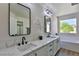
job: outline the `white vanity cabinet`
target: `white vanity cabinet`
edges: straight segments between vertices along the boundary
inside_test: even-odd
[[[46,45],[35,52],[35,55],[40,56],[54,56],[54,42],[52,40],[52,42]]]
[[[36,51],[35,52],[35,56],[48,56],[48,48],[49,47],[46,46],[42,47]]]
[[[60,41],[58,37],[57,39],[56,39],[49,43],[41,47],[30,53],[25,55],[26,56],[54,56],[60,48]]]
[[[55,43],[52,42],[40,48],[29,54],[26,56],[53,56],[54,54],[53,55],[54,51],[54,45],[53,44]]]
[[[48,56],[48,47],[46,46],[44,46],[36,50],[29,54],[27,55],[30,56]]]
[[[60,39],[59,38],[55,40],[54,41],[54,56],[60,48]]]

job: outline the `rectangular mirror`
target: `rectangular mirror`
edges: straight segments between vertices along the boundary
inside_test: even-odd
[[[25,35],[29,35],[31,31],[31,12],[30,8],[27,7],[19,3],[10,3],[9,6],[9,35],[12,36],[16,36]]]
[[[51,31],[51,18],[48,16],[44,16],[44,18],[45,30],[46,33],[50,33]]]

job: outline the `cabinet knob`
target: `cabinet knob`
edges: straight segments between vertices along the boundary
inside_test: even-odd
[[[50,47],[52,46],[51,44]]]
[[[50,49],[49,52],[53,50],[51,49]]]

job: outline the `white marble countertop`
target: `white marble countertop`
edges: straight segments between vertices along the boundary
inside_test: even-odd
[[[18,47],[16,46],[13,47],[0,50],[0,56],[22,56],[31,52],[38,49],[39,48],[51,42],[59,37],[58,35],[56,38],[46,38],[42,40],[38,40],[30,42],[36,45],[36,47],[28,49],[24,51],[20,51],[16,48]]]

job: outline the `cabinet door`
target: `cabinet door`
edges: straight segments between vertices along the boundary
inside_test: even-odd
[[[61,40],[57,39],[55,40],[54,41],[54,56],[60,48],[60,41]]]
[[[48,56],[48,49],[47,45],[43,47],[42,47],[31,53],[24,55],[25,56]]]
[[[48,56],[48,48],[49,47],[45,46],[41,48],[35,52],[35,55],[40,56]]]
[[[48,50],[49,56],[53,56],[54,54],[54,42],[52,42],[48,44]]]
[[[58,44],[58,51],[60,48],[60,37],[57,42]]]
[[[56,49],[57,47],[57,52],[60,48],[60,39],[58,38],[56,42],[56,47],[57,45]]]

